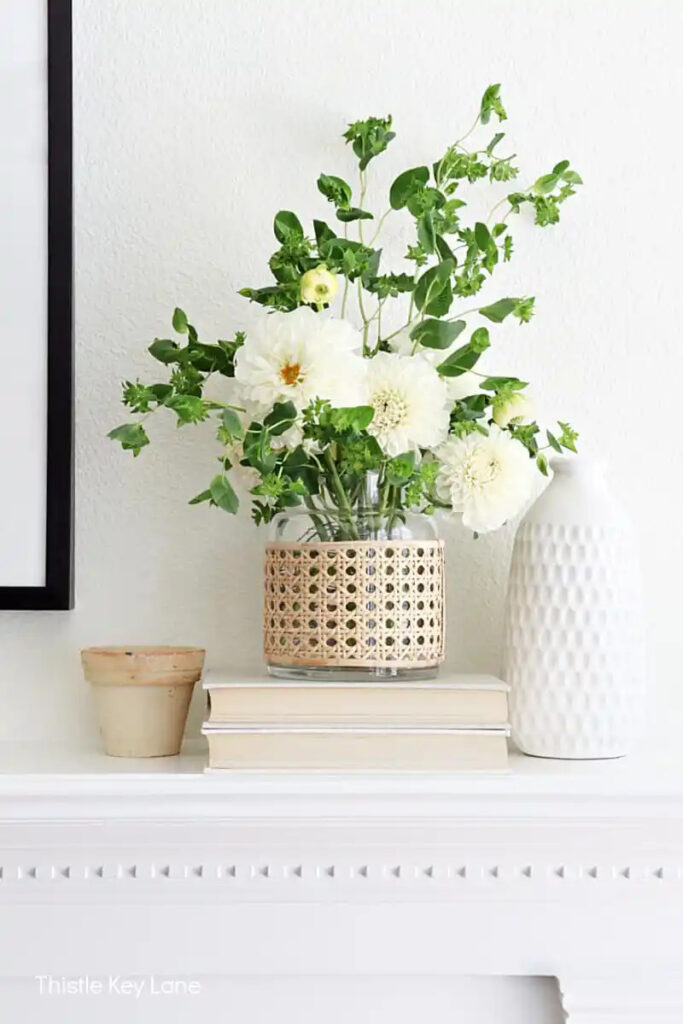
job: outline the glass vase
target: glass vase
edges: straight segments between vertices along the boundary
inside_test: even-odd
[[[434,678],[444,657],[445,588],[444,583],[444,545],[437,537],[433,516],[394,508],[379,493],[372,477],[342,507],[309,499],[308,504],[277,515],[271,523],[265,566],[264,651],[269,673],[282,678],[376,680]]]

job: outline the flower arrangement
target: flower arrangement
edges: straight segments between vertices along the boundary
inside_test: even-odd
[[[489,329],[510,317],[527,324],[535,309],[533,297],[502,297],[486,303],[472,302],[500,264],[514,255],[508,219],[528,207],[541,228],[558,222],[561,207],[582,180],[564,159],[523,190],[509,192],[496,202],[486,220],[466,221],[468,185],[508,183],[519,175],[513,155],[499,156],[504,133],[497,130],[482,148],[468,148],[467,139],[494,119],[507,119],[498,84],[485,90],[474,125],[434,163],[405,170],[390,186],[387,209],[378,219],[366,206],[369,166],[395,138],[390,117],[353,122],[343,135],[358,160],[359,178],[356,193],[343,177],[322,173],[317,188],[334,209],[336,225],[315,219],[311,238],[293,211],[279,211],[273,221],[278,247],[268,260],[273,282],[239,292],[264,310],[253,328],[212,344],[203,343],[182,309],[175,309],[172,325],[181,340],[155,339],[148,352],[171,371],[166,383],[124,382],[123,403],[140,418],[117,427],[108,435],[136,456],[149,441],[144,421],[160,407],[174,412],[180,426],[216,418],[220,468],[205,491],[190,500],[236,513],[239,501],[233,482],[237,474],[249,484],[255,523],[269,522],[277,512],[301,505],[313,513],[334,507],[338,516],[312,516],[320,540],[347,540],[361,537],[359,510],[371,504],[379,524],[388,528],[409,510],[448,509],[477,534],[496,529],[520,511],[530,496],[535,472],[547,473],[547,449],[575,451],[576,433],[567,422],[543,433],[534,418],[525,382],[512,375],[489,375],[478,370],[479,359],[491,344]],[[404,256],[411,269],[386,270],[378,240],[388,217],[408,215],[414,223],[414,240]]]

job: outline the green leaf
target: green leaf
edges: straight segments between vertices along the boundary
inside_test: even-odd
[[[337,208],[336,215],[339,220],[343,222],[351,222],[361,220],[373,219],[373,214],[356,207],[352,207],[348,208]]]
[[[436,236],[432,211],[430,210],[418,218],[417,225],[417,234],[419,243],[424,251],[430,254],[434,252],[436,244]]]
[[[548,430],[547,429],[546,434],[549,445],[558,453],[562,454],[562,447],[560,443],[553,433]]]
[[[429,179],[429,169],[424,166],[413,168],[405,171],[396,178],[390,188],[389,198],[392,209],[398,210],[404,207],[411,195],[421,190],[427,183]]]
[[[564,160],[557,163],[553,168],[552,174],[555,175],[562,176],[567,169],[569,168],[570,164],[569,160]]]
[[[319,490],[319,479],[318,468],[311,461],[301,445],[286,456],[282,464],[283,473],[294,481],[302,481],[308,494],[317,494]]]
[[[358,406],[354,407],[343,407],[330,410],[330,420],[333,427],[336,431],[341,432],[348,430],[359,433],[368,427],[374,416],[374,410],[372,406]]]
[[[484,418],[487,409],[490,403],[490,396],[478,393],[458,400],[456,410],[456,423],[467,423],[471,425],[475,425],[477,420]],[[478,431],[481,425],[476,425]]]
[[[284,210],[278,212],[274,219],[274,233],[279,242],[283,244],[305,238],[302,226],[298,218],[293,212]]]
[[[413,291],[414,281],[412,275],[403,273],[401,274],[387,274],[379,276],[363,276],[363,284],[366,289],[380,298],[395,297],[399,294]]]
[[[579,174],[573,170],[566,170],[561,176],[564,181],[571,184],[583,184],[583,180]]]
[[[206,373],[217,371],[230,376],[233,372],[233,361],[225,350],[219,346],[196,342],[191,342],[186,358],[193,366]]]
[[[442,376],[455,377],[473,368],[480,356],[490,346],[489,331],[484,327],[476,329],[473,333],[469,343],[463,346],[450,355],[446,360],[437,366],[437,370]]]
[[[244,427],[236,411],[232,409],[228,408],[223,411],[221,419],[223,427],[231,439],[240,440],[244,437]]]
[[[178,418],[178,425],[201,422],[207,418],[209,411],[209,407],[205,401],[199,396],[187,394],[175,394],[168,397],[164,402],[165,406],[173,410],[176,414]]]
[[[548,476],[548,462],[546,457],[543,453],[539,453],[536,457],[536,464],[538,468],[544,476]]]
[[[148,352],[157,360],[165,364],[169,364],[174,362],[178,362],[180,358],[180,349],[176,342],[169,339],[155,339],[153,343],[148,347]]]
[[[488,156],[492,155],[494,149],[498,144],[505,137],[505,133],[500,132],[496,133],[487,147],[486,152]]]
[[[359,276],[369,270],[372,262],[376,257],[375,251],[354,240],[335,237],[323,243],[320,251],[327,264],[328,269],[334,272],[340,272],[353,281]]]
[[[141,449],[150,442],[141,423],[128,423],[115,428],[107,434],[109,439],[120,442],[123,450],[132,450],[134,457],[138,456]]]
[[[211,500],[212,495],[210,489],[207,489],[189,500],[188,504],[192,505],[196,505]]]
[[[480,117],[482,124],[488,124],[492,113],[495,113],[499,121],[505,120],[508,117],[500,97],[500,83],[488,86],[482,98],[480,109]]]
[[[559,175],[552,173],[539,177],[534,184],[534,191],[542,195],[545,195],[552,192],[558,183],[559,179]]]
[[[457,261],[449,245],[441,235],[437,234],[435,238],[435,243],[436,249],[442,261],[452,260],[454,268],[457,264]]]
[[[573,452],[577,451],[575,443],[579,436],[579,435],[567,422],[558,421],[561,431],[559,442],[561,446]]]
[[[445,260],[423,273],[417,282],[414,292],[415,305],[419,311],[430,315],[441,316],[447,312],[452,302],[452,291],[450,283],[450,276],[454,268],[453,261]]]
[[[512,390],[520,390],[528,386],[527,382],[522,381],[515,377],[495,376],[487,378],[481,382],[479,386],[483,390],[497,391],[503,388],[509,388]]]
[[[338,207],[346,207],[350,203],[352,196],[352,188],[345,180],[333,175],[321,174],[317,181],[317,186],[320,192],[331,202]]]
[[[189,324],[185,313],[181,308],[176,307],[173,314],[172,321],[172,325],[175,331],[182,334],[188,333]]]
[[[252,466],[264,474],[271,471],[277,463],[277,456],[270,450],[268,431],[259,423],[253,420],[246,431],[243,445],[245,460]]]
[[[298,283],[290,284],[279,284],[275,286],[269,286],[257,289],[247,288],[240,289],[238,293],[251,301],[276,310],[290,312],[299,306],[299,292]]]
[[[514,311],[519,300],[516,298],[503,298],[488,306],[479,309],[479,313],[491,321],[496,323],[500,323],[510,314]]]
[[[415,464],[415,453],[410,451],[396,456],[388,462],[386,469],[386,477],[389,484],[394,487],[402,487],[410,478],[414,472]]]
[[[395,138],[395,133],[391,130],[392,118],[390,114],[385,118],[370,117],[362,121],[358,121],[349,125],[347,130],[343,135],[347,142],[351,143],[354,154],[359,158],[359,168],[362,172],[371,160],[385,150],[390,141]]]
[[[474,234],[477,245],[482,252],[487,252],[491,246],[495,244],[487,226],[481,222],[476,222],[474,230]]]
[[[411,332],[410,337],[425,347],[433,349],[447,349],[466,327],[465,320],[445,321],[434,319],[427,319],[420,322]]]
[[[559,222],[559,208],[557,199],[551,196],[538,195],[532,199],[535,210],[535,223],[540,226],[548,226]]]
[[[166,399],[173,391],[173,386],[170,384],[165,384],[161,383],[159,384],[155,384],[148,386],[147,391],[153,395],[155,400],[159,403],[164,403]]]
[[[297,411],[295,405],[291,402],[285,402],[283,403],[275,403],[271,411],[264,419],[264,425],[269,431],[272,436],[276,436],[280,435],[290,428],[296,420],[297,416]]]
[[[220,508],[229,513],[234,514],[237,512],[239,505],[239,500],[234,490],[227,477],[223,474],[219,474],[212,480],[209,488],[212,501]]]
[[[480,327],[474,330],[470,340],[470,344],[473,349],[480,354],[488,348],[490,347],[490,339],[488,329],[484,327]]]
[[[125,381],[122,387],[122,403],[127,406],[134,412],[140,414],[148,413],[152,409],[152,404],[157,402],[156,397],[151,389],[142,384],[138,381],[134,383],[130,381]],[[169,386],[169,393],[173,391],[172,386]]]
[[[512,314],[522,323],[529,323],[534,313],[535,297],[524,297],[516,299],[515,307]]]
[[[323,221],[315,220],[313,222],[315,236],[318,247],[322,246],[326,242],[328,242],[336,238],[335,232]]]
[[[469,343],[454,351],[447,359],[437,366],[437,370],[442,376],[449,377],[456,377],[461,375],[472,368],[476,363],[480,357],[480,353],[473,349]]]

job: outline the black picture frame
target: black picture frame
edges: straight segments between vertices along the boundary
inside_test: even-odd
[[[72,0],[46,0],[48,53],[47,64],[48,119],[47,337],[47,430],[45,584],[41,586],[0,586],[0,610],[65,610],[73,607],[73,362],[72,119]]]

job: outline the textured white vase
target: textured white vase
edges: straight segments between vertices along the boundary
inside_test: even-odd
[[[639,567],[629,520],[608,489],[601,468],[579,456],[552,460],[553,479],[521,522],[514,544],[506,608],[504,678],[511,684],[511,720],[513,736],[520,749],[531,755],[560,758],[611,758],[627,754],[635,738],[642,713],[644,679]]]

